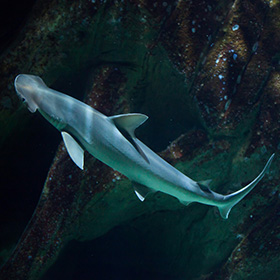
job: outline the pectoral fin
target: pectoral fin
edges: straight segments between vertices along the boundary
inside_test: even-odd
[[[149,193],[153,192],[155,191],[141,184],[134,182],[133,183],[134,190],[138,198],[142,201],[144,201],[146,197]]]
[[[84,164],[84,151],[72,136],[66,132],[62,132],[62,137],[67,150],[71,158],[78,167],[83,170]]]

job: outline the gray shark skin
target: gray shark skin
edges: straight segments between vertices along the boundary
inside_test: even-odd
[[[69,96],[49,88],[48,88],[40,77],[31,75],[21,74],[15,78],[15,89],[19,96],[24,100],[27,105],[29,110],[33,113],[37,110],[54,126],[61,132],[66,148],[70,156],[77,166],[82,169],[84,168],[84,151],[86,150],[93,156],[107,165],[123,174],[131,180],[136,194],[141,201],[145,199],[148,193],[159,191],[170,195],[177,198],[180,202],[186,205],[192,202],[196,202],[218,207],[220,213],[223,218],[227,219],[231,209],[235,205],[252,190],[263,177],[270,167],[274,154],[269,159],[261,173],[249,184],[240,190],[228,195],[221,195],[211,190],[206,186],[193,180],[182,173],[165,161],[134,136],[134,130],[149,118],[142,114],[125,114],[108,117],[82,102]]]

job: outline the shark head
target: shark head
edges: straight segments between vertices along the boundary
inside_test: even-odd
[[[35,112],[38,107],[38,102],[41,98],[42,89],[47,88],[47,87],[41,78],[37,76],[30,75],[24,74],[20,74],[15,78],[15,82],[14,83],[16,91],[19,96],[19,97],[23,99],[27,105],[29,110],[33,113]]]

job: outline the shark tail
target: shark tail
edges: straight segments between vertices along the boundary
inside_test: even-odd
[[[261,173],[250,183],[246,186],[238,191],[231,194],[225,196],[223,205],[219,206],[218,206],[220,214],[224,219],[227,219],[232,208],[234,206],[248,194],[257,184],[263,177],[267,171],[268,171],[275,154],[271,154],[273,155],[270,157]]]

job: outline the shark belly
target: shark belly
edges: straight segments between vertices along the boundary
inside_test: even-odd
[[[140,184],[147,187],[152,191],[159,191],[173,196],[186,203],[197,201],[197,192],[200,191],[197,187],[197,183],[182,173],[165,161],[140,141],[137,138],[137,143],[147,156],[149,162],[144,160],[130,143],[126,141],[120,141],[124,139],[120,139],[119,145],[120,149],[111,149],[110,153],[108,153],[108,147],[104,147],[104,150],[99,148],[99,152],[105,150],[98,155],[93,152],[92,155],[99,159],[106,164],[128,177],[132,182]],[[103,157],[106,153],[107,157]]]

